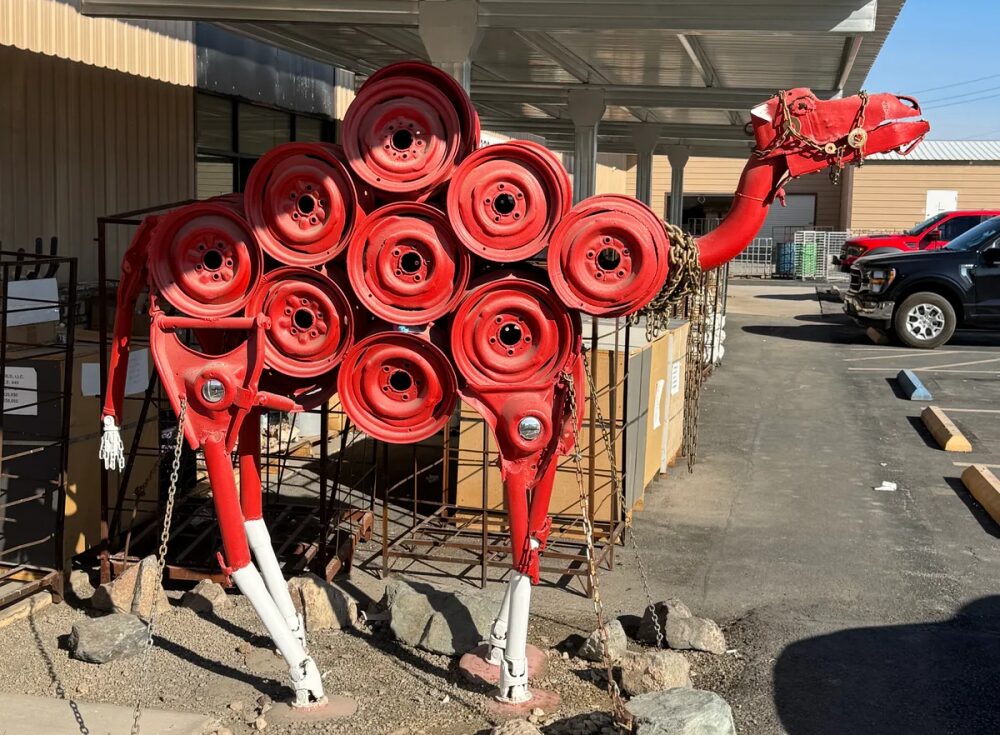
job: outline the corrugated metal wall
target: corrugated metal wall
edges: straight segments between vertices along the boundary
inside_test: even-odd
[[[905,229],[925,218],[926,196],[928,190],[957,190],[959,208],[1000,208],[1000,165],[994,163],[972,164],[915,164],[900,162],[868,162],[862,168],[855,170],[850,221],[850,229]]]
[[[186,21],[121,21],[111,18],[93,18],[80,15],[78,0],[0,0],[0,44],[99,67],[179,85],[195,86],[193,23]]]
[[[734,158],[702,158],[692,157],[685,166],[684,177],[685,195],[728,196],[733,194],[746,160]],[[785,187],[788,194],[816,194],[816,227],[840,227],[841,213],[840,192],[825,173],[821,173],[792,181]],[[671,175],[669,162],[666,156],[654,156],[652,187],[652,203],[654,211],[666,217]],[[635,194],[636,165],[636,156],[629,156],[625,193]]]
[[[5,249],[33,248],[34,237],[59,237],[61,254],[78,256],[80,283],[97,281],[94,241],[97,216],[191,198],[194,190],[193,89],[0,45],[0,193],[0,241]],[[118,227],[120,237],[108,254],[113,271],[120,260],[126,231]]]

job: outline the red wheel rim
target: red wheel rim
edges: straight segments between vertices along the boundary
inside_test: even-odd
[[[531,257],[544,249],[561,217],[567,213],[571,205],[571,187],[567,173],[555,155],[542,146],[532,143],[518,141],[490,146],[476,151],[458,167],[449,186],[447,204],[449,217],[460,240],[472,252],[494,261],[511,262]]]
[[[426,324],[452,311],[465,292],[471,272],[471,257],[457,240],[445,215],[430,205],[408,202],[399,202],[384,206],[370,214],[353,239],[347,254],[347,269],[351,283],[362,304],[375,315],[393,324],[412,325]]]
[[[516,274],[502,273],[491,277],[473,288],[457,309],[451,332],[451,350],[458,370],[470,384],[477,386],[499,384],[536,384],[551,381],[565,368],[581,336],[578,321],[545,285]]]
[[[444,353],[424,337],[409,333],[385,331],[376,333],[355,344],[345,358],[337,381],[342,406],[352,422],[375,439],[393,443],[410,443],[429,438],[448,423],[457,401],[457,381],[454,370]]]
[[[350,167],[358,177],[376,189],[391,196],[415,199],[425,195],[446,182],[460,160],[478,144],[478,120],[463,90],[456,99],[455,89],[462,90],[447,74],[433,67],[413,63],[406,65],[392,65],[374,75],[360,89],[355,100],[348,109],[344,121],[344,148]],[[474,127],[477,141],[468,140]]]
[[[248,304],[248,313],[262,313],[270,319],[270,325],[266,331],[265,354],[265,366],[294,378],[312,378],[328,372],[338,364],[353,342],[354,322],[351,306],[344,292],[326,275],[308,268],[284,267],[272,271],[265,275]]]
[[[231,206],[221,202],[207,201],[185,206],[164,217],[154,230],[150,253],[149,270],[155,286],[166,300],[177,310],[192,317],[211,318],[231,315],[244,307],[259,280],[262,269],[262,255],[248,224]]]
[[[342,164],[350,175],[354,184],[358,200],[358,205],[364,213],[370,212],[377,208],[374,189],[365,182],[358,179],[349,165],[346,153],[342,145],[331,143],[322,143],[321,145]]]
[[[612,317],[630,314],[651,300],[665,283],[669,267],[669,240],[664,225],[649,208],[634,198],[618,195],[598,195],[580,202],[560,223],[553,235],[548,253],[548,268],[553,287],[565,305],[592,315]]]
[[[248,218],[264,250],[282,263],[305,266],[319,265],[335,257],[346,245],[359,217],[358,197],[353,181],[346,168],[324,144],[290,143],[271,149],[254,166],[247,182],[245,200]]]

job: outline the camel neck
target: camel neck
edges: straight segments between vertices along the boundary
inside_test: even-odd
[[[731,260],[746,248],[758,233],[765,220],[772,201],[771,194],[787,170],[783,156],[764,159],[753,157],[746,164],[737,187],[732,206],[724,219],[716,229],[697,240],[700,262],[703,270],[713,269]]]

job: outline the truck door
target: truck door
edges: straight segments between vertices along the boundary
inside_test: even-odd
[[[979,252],[979,261],[972,271],[972,276],[975,284],[976,312],[978,320],[993,326],[1000,326],[1000,239]]]
[[[938,224],[935,229],[940,233],[940,238],[936,240],[930,239],[930,232],[935,231],[933,227],[925,234],[919,249],[938,249],[948,244],[952,240],[980,223],[983,218],[979,215],[959,215],[948,219]]]

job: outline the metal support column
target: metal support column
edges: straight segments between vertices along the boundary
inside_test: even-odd
[[[471,60],[482,37],[482,31],[478,23],[479,0],[421,0],[419,8],[419,34],[431,63],[444,70],[461,84],[467,92],[471,86]]]
[[[660,126],[654,123],[643,123],[633,127],[631,132],[637,155],[636,198],[652,207],[652,180],[653,154],[657,144],[660,132]]]
[[[668,220],[678,226],[683,226],[682,220],[683,216],[684,168],[689,158],[689,148],[685,146],[674,145],[666,147],[671,169],[671,183],[669,215]]]
[[[568,113],[574,124],[574,149],[573,184],[574,204],[595,193],[597,157],[597,127],[605,111],[604,92],[600,89],[574,89],[569,92],[568,101]]]

